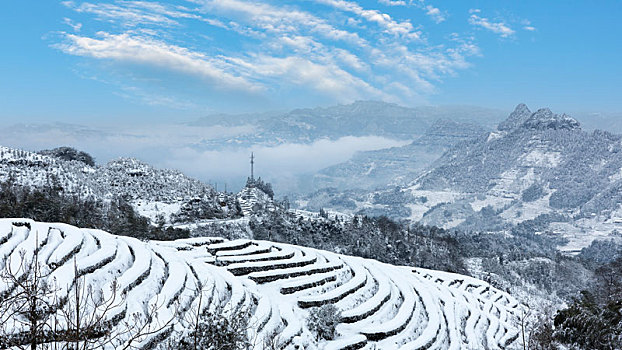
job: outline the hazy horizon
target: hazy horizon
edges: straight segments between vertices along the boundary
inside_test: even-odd
[[[65,123],[52,121],[4,125],[0,145],[34,151],[64,146],[73,147],[93,155],[99,165],[115,159],[133,157],[160,168],[176,169],[207,183],[216,184],[222,189],[226,183],[230,190],[236,190],[242,187],[249,171],[248,157],[254,151],[257,157],[256,169],[258,175],[280,184],[281,188],[275,188],[282,194],[295,189],[300,176],[313,174],[324,168],[347,161],[357,152],[378,150],[408,144],[412,140],[402,140],[370,134],[366,136],[351,136],[346,129],[341,137],[333,138],[323,137],[306,142],[289,142],[273,145],[258,142],[236,146],[224,144],[217,147],[201,146],[206,141],[249,136],[254,132],[252,121],[287,112],[277,112],[273,114],[256,113],[257,117],[238,121],[234,118],[230,122],[237,125],[221,125],[209,122],[209,116],[181,122],[173,121],[161,121],[145,125],[140,123],[126,124],[111,122],[106,125],[101,122]],[[583,124],[583,128],[589,130],[598,128],[622,134],[622,117],[619,124],[611,124],[611,117],[600,120],[594,117],[590,120],[585,116],[574,116]],[[506,118],[513,106],[506,111],[488,109],[498,118],[488,122],[488,128]],[[449,110],[460,110],[461,106],[449,106]],[[528,106],[534,111],[545,106]],[[467,108],[486,110],[486,108],[471,106]],[[552,110],[561,114],[567,111]]]

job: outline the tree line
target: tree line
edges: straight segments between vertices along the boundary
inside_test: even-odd
[[[128,236],[143,239],[169,240],[189,237],[189,231],[167,227],[163,225],[151,225],[150,221],[136,212],[128,200],[120,196],[116,196],[107,201],[101,200],[94,197],[81,197],[75,194],[68,194],[57,184],[40,187],[20,186],[9,179],[0,184],[0,217],[9,218],[27,218],[43,222],[60,222],[84,228],[94,228],[104,230],[117,235]]]

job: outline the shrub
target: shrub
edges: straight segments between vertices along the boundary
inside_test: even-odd
[[[537,200],[541,198],[546,195],[546,194],[545,190],[541,186],[537,184],[534,184],[529,187],[523,191],[522,196],[522,200],[525,202],[532,202]]]
[[[76,150],[76,149],[69,147],[60,147],[50,150],[43,150],[38,153],[50,156],[64,160],[69,161],[78,161],[86,164],[90,166],[95,166],[95,162],[93,157],[89,154],[85,152]]]
[[[339,323],[341,318],[341,314],[337,307],[332,304],[328,304],[323,306],[311,309],[310,313],[307,319],[307,325],[310,331],[316,334],[317,339],[333,340],[336,335],[336,327]]]
[[[226,311],[224,305],[220,305],[215,310],[205,311],[201,313],[196,313],[197,309],[191,309],[183,319],[187,322],[189,328],[174,336],[164,345],[164,349],[195,350],[246,350],[254,347],[249,335],[251,313],[250,309],[243,307],[230,312]]]

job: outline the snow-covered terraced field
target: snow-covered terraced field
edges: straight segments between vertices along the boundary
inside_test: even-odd
[[[214,310],[225,303],[225,314],[246,307],[253,312],[248,336],[255,341],[255,349],[264,349],[262,338],[276,336],[280,349],[498,349],[518,347],[518,321],[520,306],[511,296],[471,277],[437,271],[388,265],[372,260],[346,256],[313,249],[264,241],[245,240],[227,241],[220,238],[198,238],[167,242],[144,242],[132,238],[115,236],[98,230],[80,229],[68,225],[39,223],[23,219],[1,219],[0,224],[0,268],[18,263],[23,253],[30,260],[37,254],[49,278],[55,279],[61,295],[68,295],[77,280],[82,279],[105,297],[109,294],[114,281],[124,297],[122,304],[116,305],[108,317],[115,322],[140,315],[158,331],[141,337],[134,345],[138,348],[146,348],[187,326],[182,316],[170,322],[175,314],[197,309]],[[331,341],[319,340],[307,329],[306,321],[310,308],[333,304],[341,311],[341,321],[337,328],[337,338]],[[0,280],[0,293],[9,293],[6,283]],[[16,332],[24,330],[19,324],[11,324],[8,328]],[[158,308],[157,314],[148,315],[151,307]]]

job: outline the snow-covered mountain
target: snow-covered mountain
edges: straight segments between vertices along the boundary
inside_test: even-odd
[[[323,169],[313,176],[312,182],[315,189],[320,189],[332,187],[342,190],[347,189],[366,189],[371,190],[392,185],[404,185],[435,161],[448,149],[458,143],[478,137],[487,131],[478,124],[458,122],[448,119],[438,119],[423,134],[411,143],[405,146],[357,153],[354,157],[346,162]]]
[[[414,208],[412,215],[426,222],[449,223],[465,228],[483,226],[491,230],[503,223],[516,223],[533,219],[542,214],[553,214],[565,221],[586,219],[595,216],[602,216],[603,221],[616,220],[622,197],[615,189],[622,185],[620,174],[622,170],[622,137],[601,131],[586,132],[581,129],[579,123],[569,116],[554,114],[548,109],[541,109],[532,113],[523,105],[519,105],[506,122],[502,123],[497,131],[471,142],[466,142],[450,150],[434,164],[428,172],[417,179],[406,189],[414,195],[424,195],[430,191],[445,194],[446,204],[434,199],[427,203],[427,209]],[[485,217],[491,215],[499,220],[495,223]]]
[[[100,166],[91,166],[78,161],[68,161],[45,155],[0,146],[0,181],[11,179],[18,184],[36,187],[40,187],[55,183],[61,186],[65,191],[78,194],[108,197],[115,195],[138,199],[161,201],[169,201],[202,194],[215,195],[213,188],[197,180],[188,177],[178,171],[166,169],[156,169],[147,164],[131,158],[121,158]]]
[[[49,305],[48,316],[41,316],[58,335],[72,326],[66,313],[73,315],[71,307],[78,285],[89,285],[96,296],[93,300],[107,300],[118,290],[118,300],[106,308],[94,307],[81,310],[82,314],[100,316],[114,328],[130,325],[130,330],[116,335],[107,348],[121,347],[131,341],[134,347],[150,348],[192,328],[192,316],[218,311],[221,318],[233,317],[240,310],[249,310],[248,337],[255,340],[254,349],[265,349],[264,339],[273,340],[279,349],[451,349],[518,348],[520,306],[510,295],[471,277],[416,268],[386,265],[375,261],[290,245],[248,240],[227,241],[220,238],[197,238],[170,242],[142,241],[131,238],[114,236],[102,231],[76,228],[68,225],[39,223],[24,219],[1,219],[0,224],[0,266],[18,279],[36,272],[45,279],[41,286],[54,287],[54,293],[37,295]],[[320,340],[307,324],[310,311],[327,304],[333,304],[340,312],[334,341]],[[0,330],[9,333],[8,342],[19,343],[28,327],[8,316]],[[1,279],[0,292],[3,297],[19,294],[21,286],[12,285],[10,279]],[[38,270],[20,269],[24,262],[38,261]],[[7,303],[11,311],[20,304]]]
[[[197,201],[217,214],[227,216],[229,212],[234,212],[233,198],[220,198],[224,194],[219,194],[210,186],[200,181],[186,176],[178,171],[166,169],[157,169],[136,159],[124,158],[114,160],[104,165],[90,165],[74,160],[64,160],[51,156],[4,147],[0,147],[0,181],[11,181],[16,184],[36,188],[48,186],[60,187],[64,193],[84,197],[91,197],[105,201],[115,197],[122,197],[131,202],[138,212],[153,219],[160,214],[167,216],[178,213],[180,209]]]
[[[503,231],[518,223],[531,220],[546,224],[550,231],[562,234],[572,241],[564,249],[575,250],[587,245],[597,236],[615,237],[622,221],[622,137],[603,131],[585,132],[574,118],[557,114],[545,108],[532,112],[522,103],[496,130],[462,142],[451,148],[408,185],[388,190],[356,194],[348,199],[356,206],[345,209],[373,214],[387,214],[450,228],[456,227],[464,230]],[[341,201],[332,201],[338,194],[332,194],[328,203]]]

